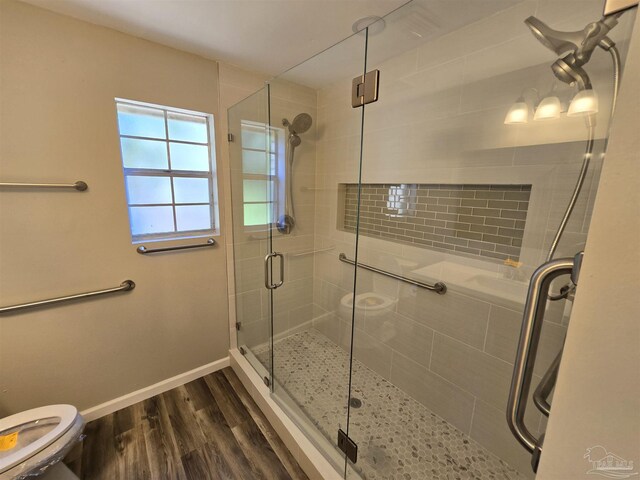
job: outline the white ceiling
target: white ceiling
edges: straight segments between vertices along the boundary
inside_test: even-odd
[[[350,35],[352,24],[359,18],[371,15],[383,16],[404,4],[408,0],[22,0],[28,3],[53,11],[206,57],[227,62],[248,69],[274,75],[298,63]]]

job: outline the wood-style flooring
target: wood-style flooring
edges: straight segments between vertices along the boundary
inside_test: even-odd
[[[226,368],[87,424],[80,465],[75,465],[82,479],[93,480],[186,480],[233,479],[246,480],[307,479],[307,477],[231,369]]]

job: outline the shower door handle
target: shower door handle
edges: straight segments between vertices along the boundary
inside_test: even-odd
[[[276,289],[282,286],[284,282],[285,275],[284,274],[284,255],[278,252],[273,252],[266,255],[264,259],[264,277],[265,287],[270,290]],[[277,283],[271,283],[271,278],[270,271],[273,271],[268,267],[272,266],[272,260],[275,256],[280,258],[280,281]]]
[[[551,283],[558,276],[574,273],[574,269],[582,258],[582,251],[574,258],[566,258],[553,260],[542,265],[533,273],[530,282],[523,314],[523,321],[514,366],[513,376],[509,393],[507,412],[507,421],[510,429],[516,438],[527,450],[533,454],[532,466],[535,473],[542,450],[542,438],[536,438],[529,430],[524,423],[524,418],[533,375],[533,370],[537,353],[547,299]]]

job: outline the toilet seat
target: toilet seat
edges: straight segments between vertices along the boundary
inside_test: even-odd
[[[367,312],[373,312],[387,309],[398,301],[398,300],[375,292],[366,292],[356,295],[355,300],[355,305],[356,309],[361,309]],[[342,298],[341,302],[344,307],[351,308],[353,305],[353,293],[349,293]]]
[[[0,435],[8,435],[15,431],[20,432],[20,427],[24,427],[30,424],[32,428],[37,426],[37,422],[44,421],[42,425],[51,425],[51,420],[58,422],[53,427],[41,436],[20,448],[20,436],[18,436],[18,444],[14,447],[15,451],[5,456],[0,456],[0,478],[6,478],[3,474],[8,473],[16,466],[22,466],[18,470],[24,471],[28,470],[28,465],[21,465],[32,463],[28,461],[38,456],[37,463],[41,463],[44,455],[38,455],[57,441],[73,428],[73,437],[79,435],[84,423],[76,408],[70,405],[53,405],[36,408],[0,419]],[[64,443],[69,442],[72,438],[67,438]],[[57,451],[64,446],[60,445],[56,450]]]

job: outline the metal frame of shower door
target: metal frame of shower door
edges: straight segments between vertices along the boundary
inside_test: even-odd
[[[274,322],[275,312],[274,308],[275,300],[275,290],[279,287],[268,288],[269,292],[269,339],[270,347],[269,370],[269,378],[264,377],[265,383],[272,393],[274,392],[275,377],[274,372],[275,367],[274,356],[274,337],[275,333]],[[272,260],[274,252],[274,230],[276,229],[277,215],[277,208],[279,181],[277,189],[275,181],[269,183],[271,206],[271,222],[269,223],[267,244],[268,254]],[[267,127],[268,141],[266,146],[267,164],[271,167],[270,162],[272,161],[271,148],[272,123],[271,114],[271,86],[269,82],[265,82],[267,105]],[[270,271],[265,271],[269,285],[275,285],[273,279],[273,270],[271,267]],[[284,259],[281,259],[281,268],[284,268]],[[276,156],[276,168],[277,166],[277,154]],[[270,172],[273,171],[270,167]]]

